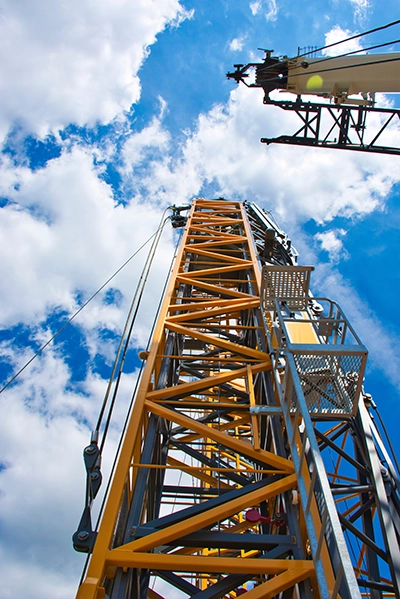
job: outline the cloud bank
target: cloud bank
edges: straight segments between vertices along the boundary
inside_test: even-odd
[[[11,0],[5,0],[2,4],[0,24],[0,92],[2,99],[0,122],[0,141],[14,125],[26,131],[43,137],[72,123],[81,126],[93,126],[96,122],[109,123],[123,111],[127,111],[140,98],[140,83],[138,72],[158,34],[168,26],[177,25],[191,15],[175,0],[140,0],[133,3],[129,0],[94,2],[90,0],[67,0],[63,2],[44,0],[15,2]]]

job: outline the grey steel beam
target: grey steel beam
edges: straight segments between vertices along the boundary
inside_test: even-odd
[[[365,442],[368,452],[376,492],[378,512],[383,536],[386,548],[388,562],[390,567],[396,598],[400,599],[400,550],[399,543],[395,528],[391,516],[389,504],[382,476],[382,465],[377,454],[370,424],[370,417],[363,401],[360,401],[359,413],[365,436]]]

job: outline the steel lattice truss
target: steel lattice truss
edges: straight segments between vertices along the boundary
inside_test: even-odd
[[[298,116],[300,127],[294,133],[273,138],[262,138],[261,142],[269,145],[273,143],[336,149],[340,149],[398,155],[400,154],[400,149],[397,142],[398,136],[397,129],[391,129],[391,124],[397,125],[400,114],[398,109],[348,105],[332,105],[313,102],[306,102],[299,99],[295,101],[283,101],[266,98],[263,103],[277,106]],[[391,130],[394,134],[387,136],[387,132]],[[395,142],[395,146],[389,144]]]
[[[235,598],[245,592],[249,599],[263,598],[360,597],[360,590],[369,597],[399,596],[397,579],[399,502],[397,476],[363,401],[356,416],[329,423],[310,417],[299,382],[296,401],[285,402],[285,370],[292,368],[290,353],[271,351],[271,313],[263,313],[260,306],[261,271],[257,254],[273,226],[264,211],[236,202],[201,199],[194,201],[131,414],[86,576],[78,592],[79,599],[147,599],[178,596],[200,599]],[[293,264],[295,256],[290,243],[277,226],[267,252],[261,251],[260,260],[269,264]]]

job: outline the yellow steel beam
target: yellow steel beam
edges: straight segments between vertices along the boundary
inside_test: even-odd
[[[228,266],[215,266],[215,261],[210,263],[197,262],[197,264],[211,264],[210,268],[202,269],[198,269],[184,274],[185,278],[189,279],[189,283],[191,279],[198,279],[204,276],[219,275],[226,273],[235,272],[239,272],[244,270],[248,270],[251,266],[251,262],[244,262],[240,264],[232,264]],[[230,281],[225,279],[221,279],[221,283],[227,283]]]
[[[181,537],[216,523],[229,517],[253,505],[257,505],[261,502],[272,498],[279,494],[289,490],[295,487],[297,483],[295,474],[291,474],[268,485],[249,492],[248,494],[226,502],[197,515],[187,518],[182,521],[152,533],[140,539],[135,540],[123,546],[123,552],[137,552],[148,551],[160,546],[167,544]],[[110,550],[108,557],[115,551],[118,553],[120,549]]]
[[[165,324],[168,329],[176,332],[199,340],[212,346],[219,347],[233,352],[237,354],[256,358],[266,363],[270,369],[270,360],[269,355],[264,352],[220,338],[191,329],[191,328],[178,325],[166,319]]]
[[[210,308],[203,310],[202,304],[197,304],[198,311],[190,314],[182,314],[168,317],[168,322],[186,322],[197,319],[206,318],[210,318],[214,316],[228,315],[238,311],[251,309],[257,307],[260,301],[256,298],[252,300],[232,300],[229,305],[225,305],[221,307]]]
[[[179,395],[183,396],[190,395],[201,392],[221,384],[246,376],[247,372],[247,367],[245,367],[240,369],[226,372],[213,376],[204,378],[186,383],[182,383],[173,387],[147,392],[147,400],[166,399]],[[265,360],[263,363],[250,366],[254,374],[264,371],[270,368],[270,364]],[[262,354],[264,359],[269,356],[266,354]]]
[[[212,476],[205,473],[200,470],[187,465],[171,456],[168,456],[167,461],[169,465],[173,466],[178,468],[184,472],[188,472],[193,476],[198,479],[209,484],[210,486],[215,487],[227,489],[233,489],[232,486]]]
[[[288,568],[285,572],[280,573],[264,583],[247,592],[246,595],[246,599],[269,599],[279,594],[288,589],[293,587],[297,584],[312,576],[314,572],[313,564],[308,561],[301,561],[303,562],[294,561],[292,567]]]
[[[178,572],[211,573],[235,573],[277,575],[288,572],[293,580],[297,569],[302,581],[313,573],[313,563],[307,560],[261,559],[209,558],[202,556],[185,556],[174,554],[146,553],[129,551],[126,547],[109,551],[107,557],[107,565],[112,566],[120,566],[128,568],[140,568],[156,570],[173,570]]]
[[[177,277],[177,281],[190,285],[199,289],[204,290],[217,295],[227,295],[231,297],[241,298],[248,299],[254,299],[258,296],[227,288],[193,278],[185,273],[186,274],[179,274]]]
[[[99,595],[97,591],[101,588],[101,582],[105,574],[105,559],[113,538],[116,522],[119,514],[121,501],[131,462],[132,454],[141,425],[145,399],[151,379],[164,327],[164,322],[168,311],[168,307],[175,290],[176,282],[182,259],[188,231],[183,233],[182,244],[179,250],[171,278],[167,288],[154,333],[153,338],[134,406],[131,414],[128,423],[105,506],[93,553],[90,561],[85,579],[78,590],[77,599],[105,599],[105,594]],[[193,205],[190,215],[194,212],[195,206]]]
[[[258,462],[262,462],[286,472],[294,472],[294,467],[292,462],[271,452],[261,449],[257,451],[247,442],[237,439],[232,436],[213,428],[211,428],[176,411],[171,410],[153,402],[145,401],[145,407],[151,412],[196,432],[201,433],[204,438],[208,437],[239,454],[252,458]]]
[[[250,420],[250,415],[244,415],[246,416],[241,416],[235,419],[231,422],[229,422],[222,424],[218,424],[218,430],[222,431],[231,430],[237,427],[248,424]],[[195,433],[193,434],[186,435],[181,438],[182,443],[189,443],[201,437]]]
[[[203,241],[196,243],[196,247],[206,248],[207,247],[211,247],[216,248],[225,245],[230,245],[232,244],[237,245],[241,243],[247,243],[248,241],[245,236],[235,235],[230,235],[229,238],[219,239],[215,237],[211,237],[208,241]],[[204,237],[199,238],[204,240]]]
[[[235,241],[239,237],[234,234],[225,232],[218,230],[212,229],[210,226],[204,227],[200,225],[193,225],[193,223],[190,227],[190,232],[195,232],[202,233],[202,235],[189,235],[187,239],[190,240],[200,240],[205,239],[210,240],[214,239],[218,242],[218,239],[223,239]]]
[[[293,463],[274,452],[260,448],[258,417],[250,414],[249,407],[258,404],[253,377],[271,368],[270,356],[253,343],[251,347],[230,341],[224,337],[222,331],[256,329],[253,322],[243,322],[242,316],[259,307],[260,270],[243,206],[236,202],[198,200],[194,201],[171,278],[161,310],[132,412],[130,416],[86,577],[78,592],[77,599],[105,599],[104,579],[113,576],[117,568],[161,570],[192,573],[201,589],[216,581],[213,573],[246,573],[266,581],[247,593],[250,599],[275,596],[309,577],[313,580],[315,575],[312,561],[262,559],[257,551],[243,552],[240,548],[228,551],[239,557],[219,557],[208,548],[183,547],[170,553],[152,553],[155,548],[167,545],[191,533],[217,525],[226,535],[255,527],[243,520],[242,512],[247,508],[268,504],[270,510],[277,497],[297,486]],[[142,468],[168,473],[172,468],[193,476],[206,486],[233,489],[239,484],[218,480],[212,474],[247,473],[270,475],[273,482],[255,490],[250,482],[246,487],[246,494],[213,507],[207,507],[200,513],[154,531],[150,534],[119,547],[111,548],[124,492],[132,499],[137,472]],[[159,423],[173,423],[181,427],[182,435],[177,437],[183,444],[191,444],[206,457],[222,459],[224,467],[189,466],[175,456],[167,455],[167,463],[140,463],[140,449],[144,444],[150,413],[160,417]],[[177,384],[158,390],[160,369],[168,358],[181,362]],[[176,333],[176,338],[185,341],[173,348],[174,356],[166,356],[166,340],[169,332]],[[185,359],[199,362],[194,369],[200,371],[199,378],[193,380],[190,368],[183,363]],[[224,278],[228,274],[246,271],[244,278]],[[246,405],[235,399],[243,396],[243,392],[248,394],[250,404]],[[220,355],[201,356],[197,348],[202,348],[201,353],[216,350]],[[198,419],[216,413],[213,420],[204,424]],[[148,590],[148,599],[161,599],[157,592]],[[204,360],[220,370],[213,372]],[[186,414],[191,407],[194,419]],[[224,525],[233,521],[238,523],[233,526]],[[173,404],[175,409],[169,409],[166,404]]]
[[[241,205],[240,208],[242,215],[244,226],[248,239],[252,239],[252,235],[250,225],[246,217],[245,212],[243,205]],[[258,264],[258,257],[253,243],[249,243],[249,249],[250,255],[254,265]],[[260,268],[254,268],[254,273],[256,278],[257,292],[259,295],[261,288],[261,272]]]
[[[209,300],[201,302],[201,306],[198,305],[198,303],[189,303],[171,304],[169,307],[169,311],[180,311],[184,310],[187,311],[203,309],[216,307],[229,306],[233,300],[229,299],[225,300],[219,299]]]
[[[207,250],[202,249],[198,247],[198,244],[190,244],[185,247],[185,252],[189,252],[194,253],[197,255],[203,256],[214,259],[220,262],[226,262],[235,263],[245,268],[253,267],[253,262],[242,258],[236,257],[219,252],[214,252]]]
[[[206,221],[205,216],[196,216],[192,219],[196,222],[201,222],[203,226],[220,226],[233,225],[237,224],[241,222],[241,220],[234,218],[213,218],[208,216]]]

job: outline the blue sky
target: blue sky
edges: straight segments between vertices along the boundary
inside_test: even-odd
[[[277,0],[144,0],[67,0],[61,4],[51,0],[0,0],[0,234],[0,269],[2,292],[0,299],[0,378],[4,383],[107,278],[156,230],[165,206],[186,203],[198,195],[255,201],[270,211],[291,236],[303,264],[314,264],[313,292],[338,300],[370,352],[365,386],[378,405],[398,450],[400,376],[397,366],[400,343],[400,323],[397,305],[399,283],[398,260],[400,213],[400,175],[399,158],[353,152],[261,145],[258,139],[292,132],[291,116],[262,104],[262,91],[245,89],[224,78],[233,65],[263,58],[257,47],[273,49],[277,55],[296,55],[298,46],[322,46],[328,40],[373,28],[399,18],[396,0],[329,0],[325,2]],[[0,398],[0,543],[1,599],[24,596],[33,599],[67,599],[75,593],[83,558],[73,552],[70,539],[80,517],[84,494],[84,470],[81,454],[96,420],[124,320],[145,256],[142,251],[116,279]],[[137,373],[136,351],[144,347],[173,252],[174,234],[168,227],[164,233],[130,351],[104,459],[104,472],[109,467]],[[399,39],[399,26],[360,41],[362,46]],[[397,96],[379,97],[379,102],[400,105]],[[400,133],[397,123],[390,134],[398,145]]]

